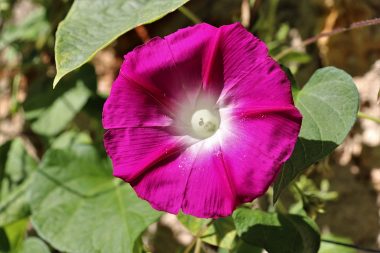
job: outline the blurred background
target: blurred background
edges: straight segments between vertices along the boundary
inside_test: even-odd
[[[241,22],[250,31],[266,42],[272,55],[280,62],[291,69],[299,86],[304,85],[315,70],[323,66],[335,66],[344,70],[353,76],[361,97],[360,111],[376,118],[380,118],[379,92],[380,86],[380,26],[365,27],[321,38],[305,47],[305,40],[322,32],[327,33],[337,28],[347,27],[355,22],[380,17],[380,0],[192,0],[182,8],[151,24],[138,27],[123,35],[93,58],[91,62],[63,79],[56,89],[51,89],[55,73],[54,56],[54,34],[60,21],[64,18],[72,4],[71,0],[0,0],[0,169],[0,199],[27,178],[29,161],[25,161],[26,155],[36,161],[40,160],[45,151],[59,139],[72,140],[79,138],[89,138],[105,156],[102,144],[103,130],[101,124],[102,107],[121,64],[124,54],[153,37],[166,35],[186,26],[202,21],[217,26],[234,22]],[[358,245],[375,248],[380,246],[380,123],[362,117],[357,122],[346,141],[329,157],[308,169],[307,173],[298,181],[303,190],[319,197],[310,203],[310,212],[314,212],[323,234],[334,234]],[[150,227],[146,239],[155,252],[176,252],[176,248],[188,244],[193,236],[171,215],[164,215],[160,222]],[[66,94],[77,84],[78,76],[88,91],[80,106],[65,106]],[[6,159],[1,150],[8,150],[14,141],[21,143],[22,148],[12,164],[18,167],[12,172],[5,171]],[[290,189],[282,198],[285,205],[294,198]]]

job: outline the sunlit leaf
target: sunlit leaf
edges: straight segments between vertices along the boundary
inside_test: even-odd
[[[306,53],[304,52],[295,51],[291,51],[282,57],[281,58],[279,61],[283,64],[288,64],[292,62],[300,64],[306,63],[310,62],[312,58]]]
[[[319,249],[318,253],[338,253],[336,252],[343,253],[354,253],[358,252],[355,249],[347,247],[330,242],[326,242],[322,241],[321,244],[320,251]],[[348,238],[341,237],[331,234],[323,234],[323,239],[340,243],[351,244],[353,244],[353,241]]]
[[[121,35],[139,25],[155,21],[168,13],[173,11],[189,0],[111,0],[107,1],[99,0],[82,0],[80,1],[74,1],[69,13],[61,24],[59,25],[56,36],[55,53],[57,72],[54,82],[54,87],[63,76],[84,64],[88,61],[100,50],[109,44]]]
[[[70,131],[65,131],[51,142],[51,148],[58,149],[69,149],[76,145],[81,144],[91,144],[92,142],[91,137],[87,134],[82,132]]]
[[[23,242],[21,247],[15,252],[17,253],[50,253],[50,251],[47,245],[40,239],[36,237],[31,237],[29,238],[28,238]]]
[[[28,225],[28,219],[23,219],[3,227],[3,231],[4,231],[7,237],[8,241],[8,251],[2,251],[0,250],[1,253],[5,253],[14,252],[20,248],[25,238]]]
[[[137,198],[131,187],[119,180],[113,178],[109,160],[100,160],[98,154],[90,147],[85,148],[82,144],[78,150],[54,150],[48,151],[43,160],[30,191],[32,212],[32,223],[37,232],[55,248],[65,252],[72,252],[91,253],[95,252],[104,253],[132,253],[136,240],[149,225],[158,219],[161,214],[153,209],[144,201]]]
[[[27,180],[10,193],[1,201],[0,206],[0,226],[8,225],[14,222],[25,218],[30,215],[30,211],[28,199],[26,195],[27,189],[30,186],[31,180]]]
[[[217,246],[228,249],[230,249],[234,246],[234,242],[236,235],[235,227],[233,221],[231,217],[221,218],[214,221],[212,223],[203,233],[201,237],[202,241],[206,242],[209,244]],[[194,236],[205,226],[210,223],[211,219],[202,219],[187,215],[179,214],[178,217],[181,223],[187,227]]]

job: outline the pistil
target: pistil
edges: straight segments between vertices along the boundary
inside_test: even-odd
[[[204,139],[209,137],[213,135],[218,129],[220,124],[220,120],[216,112],[213,112],[207,109],[202,109],[194,112],[191,119],[191,124],[195,135],[200,138]]]

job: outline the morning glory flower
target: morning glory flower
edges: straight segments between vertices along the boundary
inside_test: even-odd
[[[286,160],[290,157],[300,130],[302,116],[293,104],[290,83],[286,75],[279,66],[269,55],[265,44],[243,28],[239,23],[217,28],[207,24],[200,24],[180,30],[163,38],[154,38],[126,55],[119,74],[112,87],[111,93],[104,106],[103,115],[103,126],[107,130],[104,137],[105,148],[113,163],[114,175],[131,184],[139,197],[148,201],[154,208],[176,214],[181,210],[185,213],[199,217],[216,218],[230,215],[239,204],[249,202],[265,193]]]

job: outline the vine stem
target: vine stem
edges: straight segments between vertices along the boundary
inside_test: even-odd
[[[316,35],[303,41],[301,45],[306,46],[313,43],[317,41],[321,38],[324,37],[328,37],[343,33],[349,31],[356,29],[380,24],[380,18],[376,18],[372,19],[366,20],[352,23],[350,26],[346,27],[342,27],[331,30],[333,31],[327,32],[323,32]],[[279,60],[280,59],[289,53],[296,49],[297,48],[291,47],[282,51],[278,54],[273,57],[277,60]]]
[[[201,248],[201,240],[200,238],[207,229],[213,224],[215,220],[213,218],[212,220],[203,226],[199,229],[191,243],[187,246],[184,252],[185,253],[190,253],[192,249],[194,246],[195,244],[195,248],[194,253],[199,253]]]
[[[202,20],[190,10],[187,8],[183,6],[182,6],[178,8],[179,11],[190,20],[195,24],[198,24],[202,22]]]
[[[327,239],[323,239],[322,237],[321,241],[327,243],[343,246],[344,247],[353,248],[361,251],[364,252],[380,253],[380,250],[373,249],[367,248],[366,248],[359,246],[351,244],[340,242],[335,241]]]
[[[197,238],[196,241],[194,252],[195,253],[201,253],[201,248],[202,242],[200,238]]]
[[[249,0],[242,0],[241,9],[241,22],[244,27],[249,27],[251,19],[251,8]]]
[[[358,112],[358,117],[361,118],[373,121],[380,124],[380,118],[377,118],[369,115],[362,112]]]

